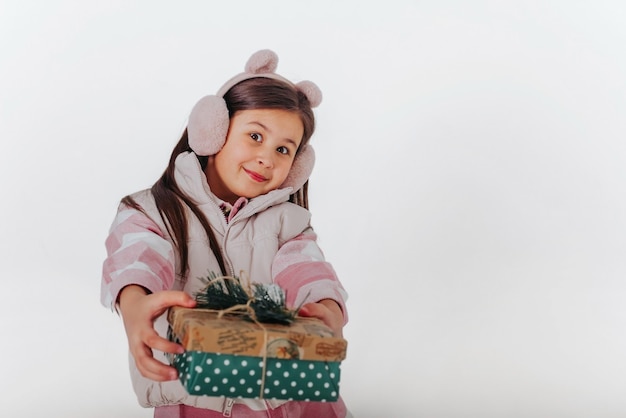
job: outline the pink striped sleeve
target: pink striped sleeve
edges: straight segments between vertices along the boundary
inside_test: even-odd
[[[309,231],[287,242],[279,249],[272,266],[272,274],[275,282],[285,290],[288,307],[299,307],[302,303],[317,302],[323,299],[332,299],[340,305],[344,315],[344,324],[348,318],[345,302],[347,295],[330,263],[326,262],[322,252],[316,242],[316,234]]]
[[[158,226],[144,214],[134,209],[122,209],[118,213],[111,227],[105,245],[108,255],[103,264],[103,269],[101,285],[101,301],[104,306],[114,308],[120,290],[127,285],[134,284],[140,285],[152,292],[168,289],[173,285],[175,275],[174,268],[174,253],[171,245],[164,237]]]

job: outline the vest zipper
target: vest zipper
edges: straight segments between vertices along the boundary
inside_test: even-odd
[[[232,415],[232,409],[234,405],[234,399],[232,398],[226,398],[226,399],[223,410],[223,416],[226,417],[231,417]]]

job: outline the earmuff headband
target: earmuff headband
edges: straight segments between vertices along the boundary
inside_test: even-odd
[[[226,140],[230,122],[229,115],[224,96],[233,86],[240,82],[251,78],[262,77],[280,80],[290,85],[305,94],[313,109],[321,103],[322,93],[315,83],[307,80],[299,82],[295,84],[275,73],[278,62],[278,56],[272,50],[260,50],[253,54],[246,63],[244,72],[236,75],[226,82],[218,91],[216,95],[209,95],[202,98],[196,103],[190,114],[187,129],[190,148],[198,155],[205,156],[213,155],[220,151]],[[313,148],[308,144],[301,148],[295,158],[288,176],[281,188],[292,187],[294,191],[299,190],[308,179],[313,169],[315,158]]]

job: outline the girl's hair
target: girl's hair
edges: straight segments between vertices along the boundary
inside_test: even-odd
[[[180,275],[184,277],[188,271],[188,221],[185,206],[192,212],[202,225],[209,239],[210,246],[218,262],[222,274],[227,274],[223,258],[214,234],[206,217],[197,207],[196,202],[179,188],[174,177],[176,159],[179,154],[192,151],[188,143],[187,129],[185,130],[171,153],[169,163],[164,172],[151,189],[157,208],[180,255]],[[315,129],[315,119],[310,103],[304,94],[291,85],[279,80],[261,77],[244,80],[227,91],[224,96],[230,119],[237,111],[257,109],[280,109],[297,113],[302,121],[304,129],[303,137],[298,151],[307,144]],[[307,181],[301,189],[296,191],[290,196],[289,201],[308,209]],[[139,204],[130,196],[122,198],[122,203],[143,212]],[[197,156],[203,171],[208,163],[208,156]]]

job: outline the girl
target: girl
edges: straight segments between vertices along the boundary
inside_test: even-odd
[[[177,372],[166,360],[165,353],[183,353],[182,347],[166,339],[167,325],[165,314],[170,306],[194,307],[196,303],[191,296],[203,287],[200,278],[212,272],[224,275],[237,275],[244,271],[253,282],[277,282],[285,291],[288,305],[292,307],[303,305],[299,314],[322,319],[339,337],[347,320],[345,304],[346,294],[331,266],[324,259],[310,224],[306,190],[314,159],[313,148],[308,144],[315,126],[312,108],[321,102],[321,93],[314,83],[306,81],[294,84],[275,73],[278,58],[272,51],[264,50],[253,54],[242,73],[229,80],[215,95],[202,98],[191,111],[186,130],[172,152],[169,164],[161,178],[151,188],[126,197],[122,201],[106,242],[108,256],[104,262],[101,298],[104,305],[118,310],[122,317],[128,339],[133,387],[142,406],[155,408],[155,417],[344,417],[348,414],[343,401],[325,403],[190,396],[177,379]]]

